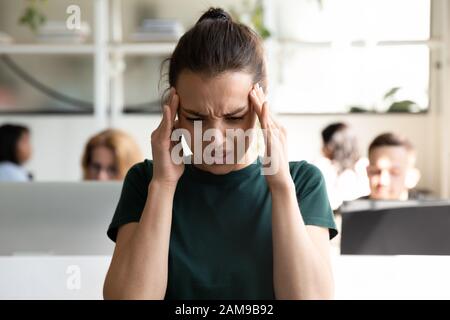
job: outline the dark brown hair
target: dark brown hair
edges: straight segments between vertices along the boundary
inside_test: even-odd
[[[322,137],[323,144],[326,145],[331,142],[332,138],[333,138],[334,134],[341,130],[345,129],[348,127],[345,123],[339,122],[335,123],[333,123],[324,128],[321,133]]]
[[[357,162],[360,158],[357,137],[347,124],[340,122],[336,123],[332,123],[322,130],[323,147],[326,148],[328,154],[326,156],[337,166],[338,174],[348,169],[353,170]]]
[[[383,133],[375,138],[370,145],[368,150],[369,156],[372,151],[377,148],[382,147],[390,146],[395,147],[403,147],[408,151],[414,151],[414,147],[412,144],[406,137],[402,136],[392,133]]]
[[[24,126],[20,125],[10,124],[5,124],[0,127],[0,161],[8,161],[19,165],[20,163],[17,152],[17,146],[20,139],[23,135],[30,132],[28,128]]]
[[[209,8],[200,18],[194,26],[181,37],[172,55],[169,59],[168,82],[171,87],[176,85],[180,73],[184,70],[188,70],[196,73],[200,73],[210,77],[215,76],[227,71],[242,71],[247,72],[253,76],[253,83],[259,83],[265,91],[267,87],[266,70],[262,40],[257,33],[245,25],[234,21],[229,14],[220,8]]]

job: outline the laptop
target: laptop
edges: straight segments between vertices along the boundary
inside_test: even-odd
[[[0,183],[0,255],[111,255],[115,244],[106,237],[106,231],[114,213],[115,208],[119,200],[122,184],[121,182],[34,182],[30,183]]]
[[[343,205],[341,209],[342,218],[341,241],[341,254],[366,255],[450,255],[450,201],[382,201],[358,200]]]

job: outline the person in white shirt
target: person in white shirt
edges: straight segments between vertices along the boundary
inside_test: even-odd
[[[28,128],[20,125],[9,124],[0,125],[0,182],[26,182],[31,180],[32,178],[31,174],[22,166],[31,158],[32,150],[30,140],[30,132]]]
[[[318,159],[315,163],[323,173],[327,187],[328,195],[332,209],[336,210],[341,206],[344,201],[351,201],[370,194],[369,182],[366,170],[369,162],[367,158],[360,157],[356,135],[353,131],[347,124],[339,122],[328,125],[321,133],[323,142],[322,151],[322,157]]]

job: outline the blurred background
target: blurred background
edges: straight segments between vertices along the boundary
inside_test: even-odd
[[[292,159],[312,160],[320,154],[320,130],[331,121],[350,121],[357,132],[362,151],[379,132],[394,130],[399,131],[413,140],[418,152],[418,166],[423,174],[419,185],[447,197],[450,182],[447,133],[445,126],[448,120],[446,85],[447,71],[446,62],[448,23],[445,10],[446,0],[349,1],[282,0],[262,2],[263,27],[270,33],[265,35],[270,73],[269,86],[271,106],[288,128],[290,140],[289,152]],[[73,3],[80,8],[81,20],[89,25],[90,33],[71,40],[43,35],[19,21],[30,2],[0,0],[0,31],[12,41],[1,43],[0,82],[0,115],[2,122],[18,122],[28,125],[33,133],[31,137],[35,150],[27,166],[37,181],[77,180],[81,178],[80,157],[84,143],[89,136],[101,129],[111,127],[127,130],[138,142],[146,157],[151,157],[149,135],[159,121],[160,97],[167,84],[160,81],[161,64],[175,46],[176,34],[156,43],[147,41],[143,27],[147,19],[173,19],[187,30],[208,6],[219,6],[236,11],[243,21],[251,21],[254,4],[250,1],[162,1],[150,0],[111,1],[103,6],[95,1],[31,1],[47,21],[65,22],[69,15],[65,10]],[[35,82],[26,81],[11,64],[33,78]]]
[[[269,72],[269,99],[271,107],[288,131],[289,160],[306,160],[318,164],[324,155],[324,128],[333,123],[344,123],[352,128],[360,158],[369,158],[368,146],[381,133],[392,132],[406,137],[413,145],[420,178],[413,187],[428,197],[444,200],[450,198],[450,71],[448,67],[450,42],[450,4],[445,0],[221,0],[163,0],[0,0],[0,124],[18,124],[28,135],[22,165],[28,180],[46,185],[45,191],[2,185],[3,199],[27,197],[20,210],[27,212],[47,201],[45,195],[55,195],[68,185],[77,196],[59,199],[75,208],[84,202],[86,215],[102,209],[97,225],[99,246],[89,248],[72,246],[53,250],[62,257],[53,266],[62,291],[41,292],[34,274],[24,270],[35,289],[22,291],[10,282],[15,273],[4,272],[0,277],[0,283],[11,283],[2,291],[1,298],[59,297],[78,298],[100,298],[100,279],[87,283],[81,291],[66,289],[66,280],[78,270],[67,266],[83,266],[90,278],[104,273],[107,263],[101,256],[109,256],[113,250],[104,233],[117,201],[124,173],[132,164],[151,157],[150,135],[160,122],[161,97],[167,86],[163,61],[169,57],[179,37],[194,24],[203,11],[214,5],[231,11],[236,19],[251,26],[264,38]],[[396,260],[384,265],[384,260],[339,260],[337,264],[342,276],[337,283],[344,283],[339,298],[376,298],[423,297],[420,293],[438,288],[429,297],[450,298],[442,288],[450,283],[450,279],[432,280],[420,282],[424,286],[413,295],[408,289],[410,273],[403,278],[391,266],[413,265],[422,268],[450,265],[450,260]],[[45,240],[47,244],[34,248],[25,240],[15,248],[1,248],[6,270],[18,270],[30,262],[45,269],[46,258],[34,258],[37,252],[46,257],[56,236]],[[125,156],[106,171],[93,165],[94,150],[99,144],[119,149],[126,144]],[[18,224],[13,215],[15,201],[10,207],[2,203],[3,242],[16,236],[10,226]],[[116,183],[104,183],[96,201],[88,202],[91,190],[83,180],[116,180]],[[403,290],[398,295],[381,292],[389,283],[377,281],[390,276]],[[377,264],[378,272],[368,285],[366,275],[355,276],[354,269],[363,269]],[[68,212],[56,226],[43,227],[41,237],[70,221]],[[58,236],[66,239],[72,231],[60,227]],[[12,253],[20,253],[20,260],[5,259]],[[47,213],[66,209],[55,204]],[[334,209],[353,197],[339,200]],[[35,231],[31,222],[24,233]],[[59,219],[50,214],[52,221]]]

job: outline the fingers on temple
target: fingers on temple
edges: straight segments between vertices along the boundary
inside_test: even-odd
[[[171,111],[169,106],[168,105],[164,105],[163,110],[163,117],[161,123],[161,132],[164,137],[166,137],[170,136],[171,130]]]
[[[172,96],[170,101],[170,105],[171,117],[172,122],[175,120],[178,108],[179,108],[179,97],[174,88],[172,88]]]
[[[179,97],[176,93],[175,88],[171,87],[169,97],[167,103],[163,107],[163,116],[160,124],[158,128],[160,129],[163,136],[166,137],[170,137],[173,129],[177,111],[179,104]]]

